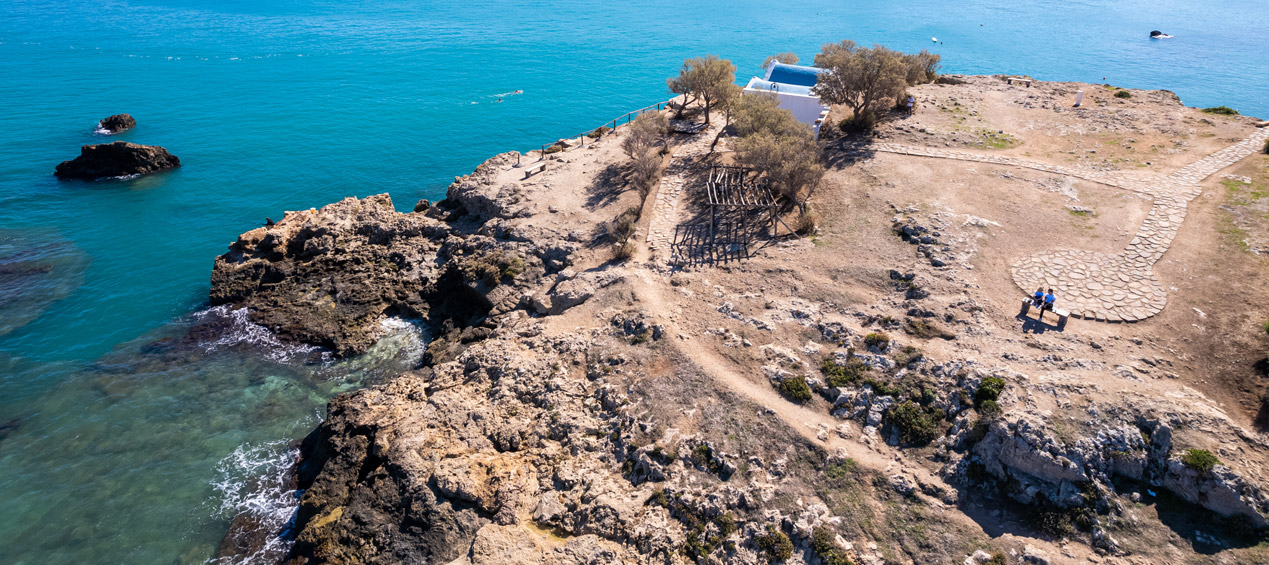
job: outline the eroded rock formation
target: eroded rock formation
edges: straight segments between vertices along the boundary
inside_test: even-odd
[[[63,162],[56,167],[55,176],[65,179],[94,179],[112,177],[125,177],[148,174],[180,166],[180,160],[162,147],[141,145],[122,141],[118,141],[106,144],[86,145],[81,148],[81,155],[73,160]]]

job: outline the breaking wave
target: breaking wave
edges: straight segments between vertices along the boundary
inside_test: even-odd
[[[237,522],[245,522],[248,527],[232,528],[226,542],[232,541],[241,551],[234,555],[222,556],[210,562],[222,565],[253,563],[274,563],[280,561],[292,545],[292,529],[303,491],[292,488],[292,471],[300,453],[298,449],[288,447],[287,442],[280,441],[254,445],[248,444],[240,446],[218,463],[215,469],[216,478],[212,484],[220,501],[217,514]],[[257,536],[263,539],[250,539]]]
[[[286,362],[303,357],[307,357],[320,352],[323,360],[329,360],[329,353],[316,346],[304,344],[283,343],[268,329],[252,321],[247,308],[232,309],[229,305],[222,305],[195,312],[193,316],[197,322],[222,322],[228,326],[217,339],[202,343],[207,352],[244,345],[258,349],[265,357],[278,362]]]

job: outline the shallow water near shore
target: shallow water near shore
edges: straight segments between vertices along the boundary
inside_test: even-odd
[[[678,2],[322,2],[7,0],[0,8],[0,128],[0,287],[11,294],[0,300],[0,497],[0,563],[200,562],[212,556],[234,514],[249,509],[276,522],[286,515],[284,487],[257,489],[287,463],[290,445],[316,425],[330,396],[382,378],[416,361],[419,336],[404,326],[370,356],[334,364],[313,351],[283,347],[230,312],[204,310],[212,260],[237,235],[289,210],[317,207],[344,197],[389,192],[403,211],[420,198],[440,199],[448,182],[497,152],[528,149],[593,128],[625,112],[669,97],[663,82],[688,57],[712,52],[734,60],[744,81],[769,53],[792,50],[808,62],[821,44],[845,38],[943,54],[945,72],[1027,74],[1043,80],[1073,80],[1176,91],[1187,105],[1224,105],[1269,118],[1266,87],[1269,15],[1262,1],[1200,2],[886,2],[686,3]],[[181,169],[126,181],[58,182],[51,175],[54,165],[78,154],[80,145],[118,139],[165,146],[183,160]],[[116,137],[93,134],[97,119],[129,111],[140,125]],[[1153,28],[1174,35],[1169,39],[1147,39]],[[217,328],[185,339],[201,323]]]

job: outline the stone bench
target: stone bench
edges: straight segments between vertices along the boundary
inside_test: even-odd
[[[1064,330],[1071,312],[1064,309],[1055,307],[1052,311],[1058,316],[1057,330]],[[1032,306],[1031,299],[1025,297],[1022,301],[1020,316],[1026,316]]]
[[[1030,79],[1014,77],[1006,77],[1005,79],[1008,84],[1012,85],[1015,81],[1017,82],[1024,83],[1026,87],[1030,87],[1033,81]]]
[[[526,166],[525,169],[524,179],[528,179],[533,173],[537,172],[544,171],[546,167],[546,161],[539,161],[539,162]]]

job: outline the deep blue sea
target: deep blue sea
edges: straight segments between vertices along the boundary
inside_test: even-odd
[[[280,528],[295,500],[280,478],[290,444],[318,423],[330,395],[375,381],[416,362],[423,337],[405,324],[369,356],[333,363],[313,351],[283,347],[235,313],[205,308],[211,262],[237,235],[289,210],[317,207],[344,197],[390,192],[400,210],[422,198],[439,199],[449,181],[499,151],[530,148],[587,130],[630,110],[668,98],[664,82],[686,58],[713,52],[735,62],[744,81],[769,53],[792,51],[809,61],[822,43],[848,38],[910,51],[927,48],[944,56],[944,72],[1028,74],[1045,80],[1073,80],[1173,90],[1190,106],[1229,105],[1247,114],[1269,116],[1269,6],[1262,0],[987,1],[979,0],[691,2],[686,0],[513,2],[190,0],[0,0],[0,312],[0,563],[200,563],[212,557],[231,519],[242,513]],[[184,163],[178,170],[128,181],[58,182],[51,174],[55,164],[78,155],[80,145],[108,140],[92,133],[99,118],[131,112],[139,127],[113,138],[165,146]],[[1148,40],[1154,28],[1176,37]]]

